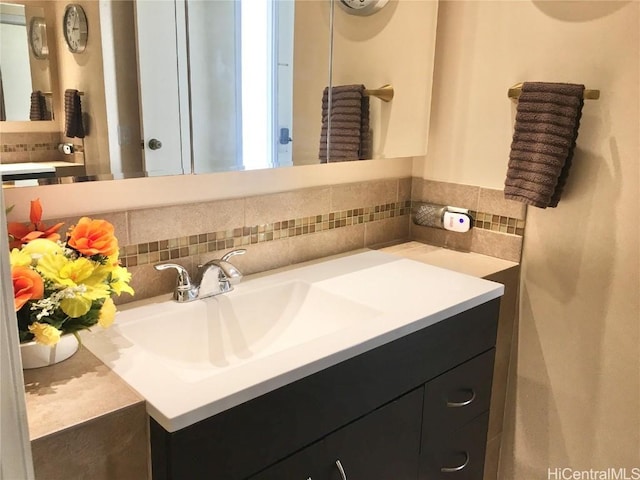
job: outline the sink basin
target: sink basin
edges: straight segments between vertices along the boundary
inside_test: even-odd
[[[169,432],[174,432],[402,337],[501,295],[501,285],[374,251],[366,251],[247,278],[228,293],[189,303],[176,303],[167,295],[134,302],[123,306],[111,328],[80,332],[83,344],[144,398],[149,415]]]
[[[230,293],[188,303],[178,303],[171,301],[153,304],[137,310],[135,316],[127,311],[122,312],[114,328],[123,337],[155,357],[185,381],[198,381],[214,374],[218,371],[271,355],[325,336],[375,317],[379,312],[371,308],[336,295],[304,281],[296,280],[246,291],[239,288]]]

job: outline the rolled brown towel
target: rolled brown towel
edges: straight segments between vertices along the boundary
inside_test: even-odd
[[[30,102],[30,121],[36,121],[51,120],[51,116],[47,109],[46,98],[42,92],[38,90],[31,93]]]
[[[540,82],[524,82],[518,101],[516,120],[504,190],[505,198],[515,200],[541,208],[554,207],[558,204],[568,176],[574,153],[583,104],[584,85]]]
[[[85,133],[82,118],[82,114],[81,99],[78,90],[70,89],[65,90],[65,136],[72,138],[85,138]]]
[[[322,105],[322,124],[319,148],[319,157],[322,163],[329,161],[347,161],[371,158],[371,138],[369,128],[369,98],[364,95],[365,85],[344,85],[332,87],[331,93],[331,124],[329,133],[329,102],[328,97],[329,89],[325,88],[323,92]],[[327,151],[327,137],[330,132],[330,147]]]

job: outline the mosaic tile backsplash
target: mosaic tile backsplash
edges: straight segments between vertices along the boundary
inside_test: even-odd
[[[0,162],[6,164],[28,162],[53,161],[73,161],[70,159],[76,157],[65,155],[58,150],[58,145],[63,142],[62,132],[40,132],[12,133],[2,132],[0,135]],[[75,152],[81,155],[84,150],[84,145],[81,139],[74,139],[73,143]]]
[[[157,240],[121,247],[121,258],[125,266],[132,267],[179,259],[224,250],[243,247],[256,244],[305,235],[383,220],[389,218],[406,216],[408,222],[413,208],[422,204],[422,201],[403,200],[401,201],[334,211],[255,225],[241,225],[223,230]],[[474,228],[521,237],[524,235],[525,219],[504,214],[471,210],[470,212],[474,219]],[[446,191],[446,185],[438,182]]]
[[[129,267],[171,260],[228,249],[239,248],[255,244],[304,235],[408,215],[411,209],[411,200],[360,208],[344,210],[264,224],[239,227],[223,231],[205,233],[127,246],[121,249],[120,256],[124,266]]]

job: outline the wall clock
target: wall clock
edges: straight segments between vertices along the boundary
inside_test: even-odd
[[[387,4],[389,0],[338,0],[339,5],[349,14],[363,16],[371,15],[377,12]]]
[[[29,29],[29,45],[34,56],[38,59],[47,59],[49,52],[47,40],[46,26],[45,19],[41,17],[33,17],[30,22]]]
[[[65,40],[69,50],[73,53],[80,53],[84,51],[86,47],[88,38],[88,29],[87,18],[84,10],[79,4],[69,4],[65,9],[63,20],[63,31]]]

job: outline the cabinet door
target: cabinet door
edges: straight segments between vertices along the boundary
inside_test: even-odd
[[[417,477],[420,448],[421,414],[423,399],[423,388],[419,388],[384,406],[297,453],[250,478],[250,480],[339,480],[347,479],[386,480],[415,480]]]
[[[255,475],[248,480],[325,480],[329,478],[329,468],[326,460],[327,456],[326,447],[324,441],[320,441],[283,460]]]
[[[420,452],[421,414],[423,398],[423,389],[419,388],[393,402],[384,406],[334,433],[326,438],[327,450],[332,471],[331,480],[355,479],[380,480],[413,480],[417,478],[419,456]]]
[[[487,412],[461,428],[452,432],[441,432],[440,439],[435,439],[427,445],[423,453],[419,480],[482,480],[483,474],[487,430],[489,414]]]

